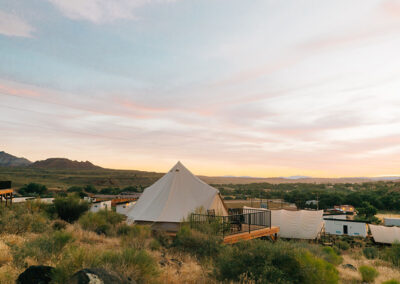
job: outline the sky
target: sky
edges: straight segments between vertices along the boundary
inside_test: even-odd
[[[216,176],[224,175],[266,177],[301,175],[320,177],[339,177],[400,175],[400,0],[286,0],[195,0],[0,0],[0,150],[35,161],[53,157],[65,157],[75,160],[87,160],[107,168],[144,170],[165,172],[179,160],[196,174]]]

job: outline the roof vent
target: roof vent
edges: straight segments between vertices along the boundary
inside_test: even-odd
[[[174,170],[177,172],[179,172],[179,169]]]

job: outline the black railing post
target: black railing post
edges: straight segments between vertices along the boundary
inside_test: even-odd
[[[251,212],[249,215],[249,234],[251,231]]]

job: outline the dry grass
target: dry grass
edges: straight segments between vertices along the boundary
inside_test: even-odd
[[[379,260],[369,260],[362,256],[360,257],[358,253],[354,254],[355,252],[343,255],[343,264],[350,264],[357,268],[357,272],[347,268],[344,268],[339,264],[338,269],[342,283],[354,283],[354,279],[355,280],[361,283],[361,277],[358,268],[363,265],[368,265],[373,267],[379,272],[379,276],[376,279],[374,283],[378,284],[391,279],[400,279],[400,271],[397,269],[391,266],[391,264],[385,261]]]
[[[217,283],[216,281],[208,276],[211,270],[199,264],[197,260],[191,256],[186,254],[180,253],[176,253],[165,251],[161,252],[157,251],[156,252],[152,252],[152,256],[156,259],[158,263],[162,263],[161,270],[161,274],[159,278],[159,282],[167,284],[180,283],[194,283]]]

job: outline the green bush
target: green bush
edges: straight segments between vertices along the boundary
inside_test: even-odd
[[[362,277],[362,281],[369,283],[374,282],[375,278],[380,274],[376,271],[376,269],[370,266],[364,265],[365,266],[360,266],[359,269],[360,273]]]
[[[340,250],[344,250],[344,251],[349,249],[350,247],[349,243],[345,241],[339,241],[335,244]]]
[[[113,211],[101,210],[95,213],[93,212],[88,212],[82,216],[79,220],[79,222],[83,229],[93,231],[99,234],[102,234],[110,236],[112,235],[116,235],[116,229],[117,225],[121,223],[124,219],[124,216]]]
[[[60,220],[55,220],[53,223],[52,228],[55,230],[64,230],[67,226],[68,223],[64,222],[66,221]]]
[[[275,243],[272,243],[259,240],[239,243],[233,246],[226,246],[217,257],[215,263],[215,275],[218,280],[223,281],[241,281],[241,279],[245,279],[259,283],[338,283],[338,273],[336,269],[333,265],[322,259],[317,257],[304,248],[288,242],[279,241]]]
[[[196,231],[192,230],[186,226],[182,226],[172,243],[172,246],[179,250],[187,252],[195,256],[200,259],[207,257],[216,257],[222,248],[222,238],[216,236],[211,234],[206,234]]]
[[[71,223],[79,219],[79,217],[89,209],[89,205],[88,203],[77,198],[71,197],[68,197],[64,198],[56,198],[54,201],[54,209],[55,213],[59,216],[59,218],[67,222]]]
[[[159,250],[161,247],[161,245],[157,239],[154,239],[150,242],[149,247],[150,249],[154,251],[157,250]]]
[[[378,253],[379,253],[378,249],[375,247],[367,247],[363,249],[363,253],[366,258],[369,259],[374,259],[378,257]]]
[[[19,193],[22,195],[29,196],[41,195],[46,193],[47,191],[47,187],[43,185],[35,183],[30,183],[26,185],[19,189]]]
[[[400,284],[400,281],[394,280],[396,279],[393,279],[389,280],[382,282],[382,284]]]
[[[342,263],[343,259],[340,255],[338,255],[336,251],[331,247],[323,247],[322,252],[323,252],[322,257],[325,260],[330,263],[334,265],[338,265],[338,264]]]
[[[382,258],[385,260],[389,261],[394,265],[398,267],[400,267],[400,243],[396,243],[391,246],[392,247],[387,247],[383,252]]]

